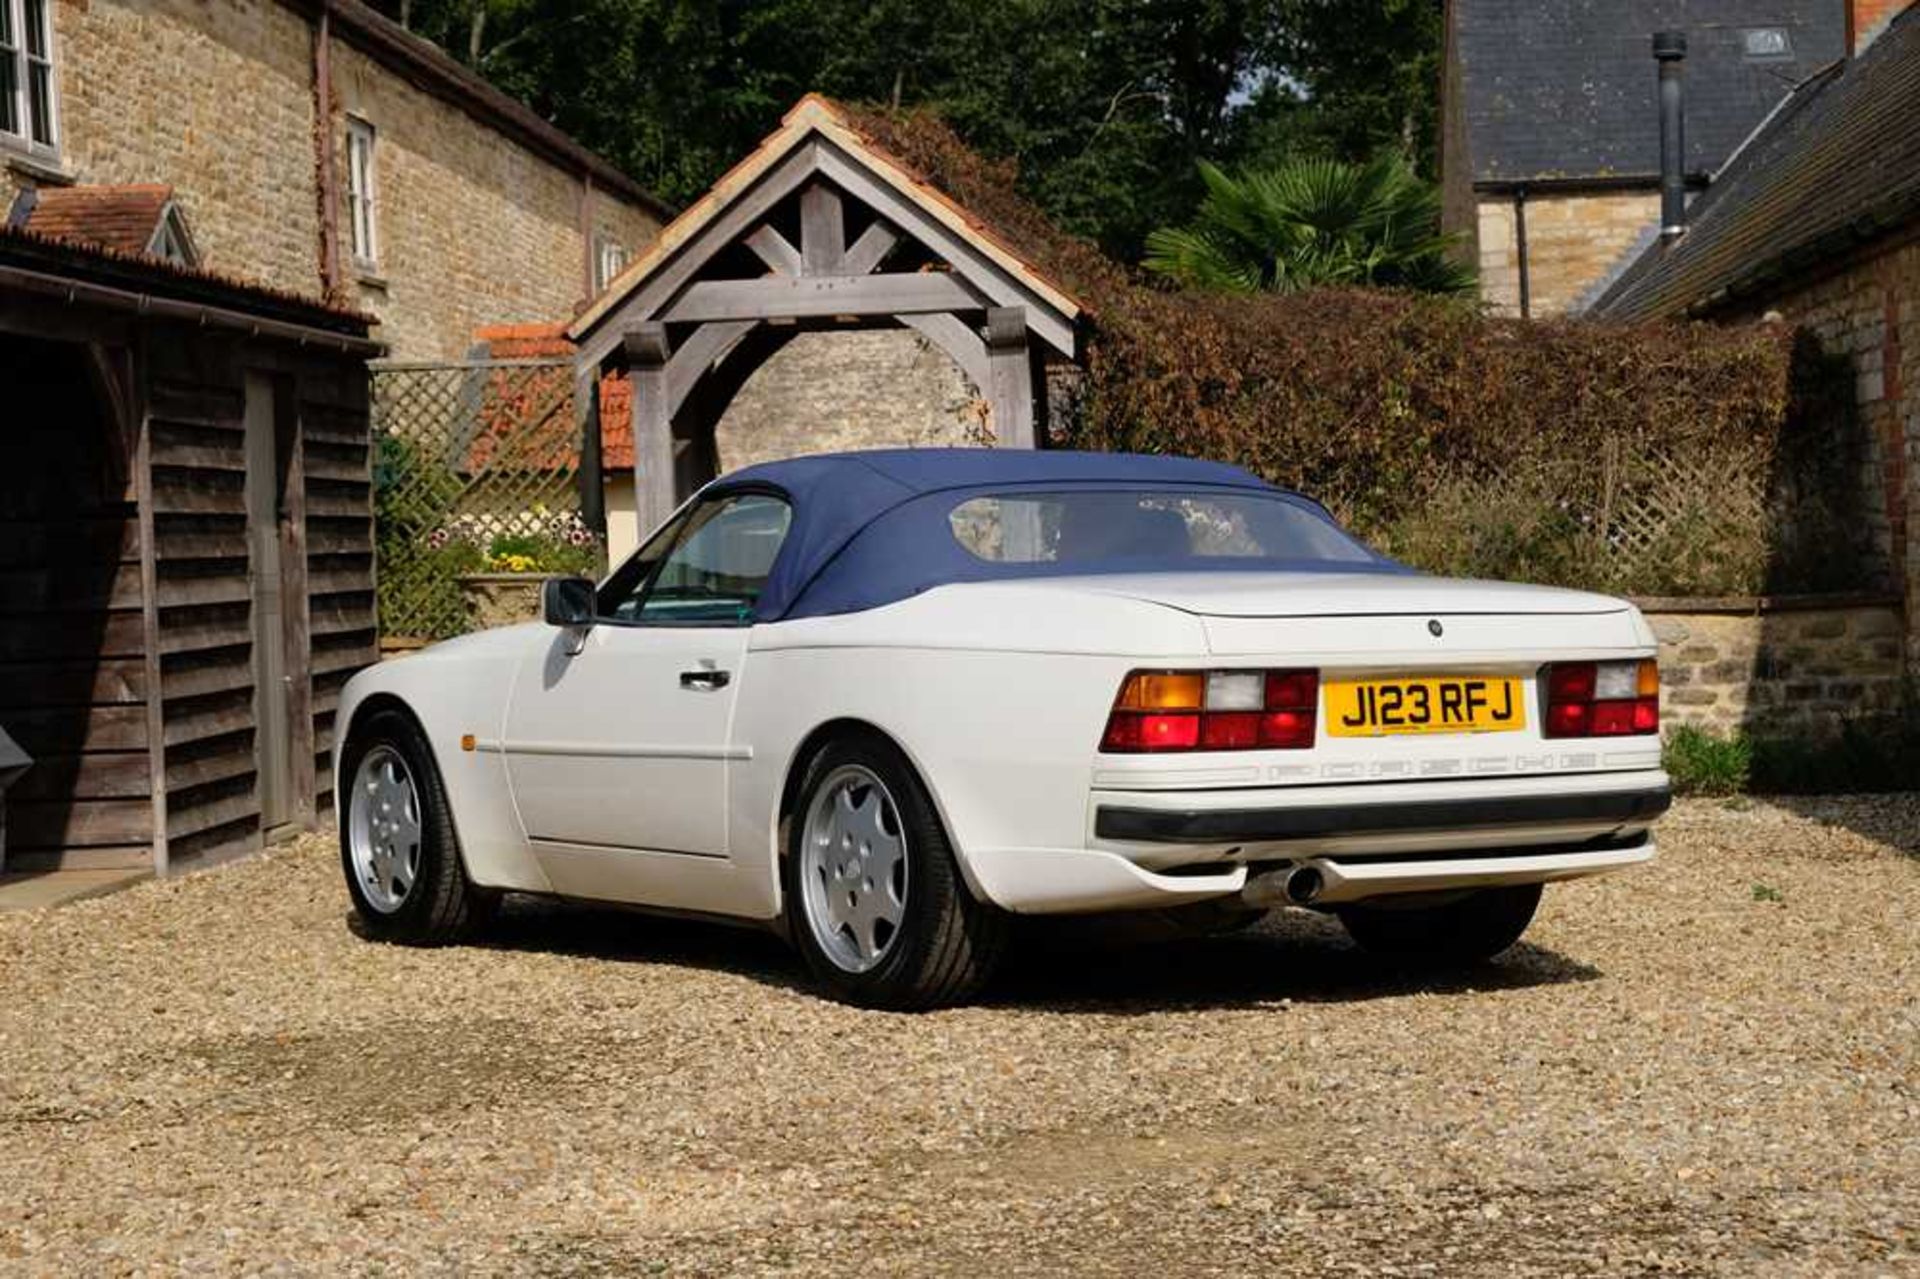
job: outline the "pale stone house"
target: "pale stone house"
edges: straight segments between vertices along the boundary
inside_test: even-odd
[[[1794,85],[1844,55],[1852,11],[1886,7],[1883,0],[1655,0],[1448,0],[1442,96],[1441,168],[1446,228],[1461,235],[1479,268],[1482,296],[1499,314],[1545,316],[1579,310],[1630,257],[1657,233],[1660,210],[1660,132],[1653,33],[1673,30],[1684,36],[1685,184],[1691,192],[1701,191]]]
[[[482,325],[554,319],[574,313],[651,240],[672,211],[618,170],[441,52],[355,0],[0,0],[0,216],[53,235],[186,261],[369,314],[393,357],[447,360],[465,355]],[[149,212],[157,239],[133,245],[128,222]]]

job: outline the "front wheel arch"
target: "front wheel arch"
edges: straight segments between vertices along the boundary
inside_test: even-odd
[[[436,753],[416,714],[394,697],[355,710],[347,735],[336,743],[340,756],[337,803],[341,863],[362,934],[370,939],[416,945],[440,945],[468,940],[482,932],[496,913],[502,894],[475,884],[471,879]],[[405,812],[410,817],[390,817],[388,828],[411,821],[416,851],[406,884],[385,904],[363,881],[369,856],[375,876],[381,875],[378,843],[369,846],[368,822],[376,817],[355,818],[355,808],[378,799],[380,813]],[[391,753],[404,791],[380,790],[381,783],[371,779],[363,795],[357,774],[375,750]],[[391,844],[386,856],[396,857]]]
[[[435,768],[445,775],[432,737],[421,718],[407,702],[396,694],[385,692],[373,692],[357,704],[344,733],[336,736],[332,752],[332,762],[335,774],[334,801],[336,824],[343,824],[346,820],[344,791],[347,783],[342,777],[347,745],[359,728],[371,717],[382,712],[396,712],[410,721],[419,735],[419,741],[430,757]],[[459,838],[458,824],[449,808],[449,821],[453,826],[456,846],[460,846],[462,869],[466,870],[464,849]]]

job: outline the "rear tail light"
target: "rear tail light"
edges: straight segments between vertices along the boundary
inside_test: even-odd
[[[1657,662],[1650,660],[1635,661],[1555,663],[1545,669],[1546,708],[1543,735],[1551,738],[1647,735],[1659,732],[1659,686]]]
[[[1203,672],[1132,672],[1124,681],[1107,723],[1100,750],[1115,753],[1312,748],[1315,739],[1318,672],[1313,670],[1238,670]]]

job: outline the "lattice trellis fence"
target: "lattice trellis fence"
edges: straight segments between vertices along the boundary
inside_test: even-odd
[[[578,477],[581,451],[572,398],[572,365],[565,360],[489,360],[440,363],[378,362],[372,368],[379,624],[385,641],[434,640],[473,629],[463,578],[494,572],[594,572],[603,561],[603,549],[582,516]]]
[[[1777,531],[1778,512],[1770,499],[1767,460],[1757,448],[1741,448],[1737,444],[1684,455],[1676,451],[1657,451],[1611,467],[1619,482],[1610,488],[1600,515],[1617,590],[1650,582],[1656,590],[1679,593],[1709,593],[1715,583],[1728,583],[1749,593],[1763,592]]]

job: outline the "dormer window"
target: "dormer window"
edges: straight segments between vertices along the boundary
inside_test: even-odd
[[[56,96],[53,72],[53,50],[49,0],[0,0],[0,146],[11,146],[47,156],[55,154],[57,147]]]
[[[164,210],[146,250],[153,256],[184,266],[193,267],[199,264],[198,254],[184,218],[177,205],[169,201]]]

